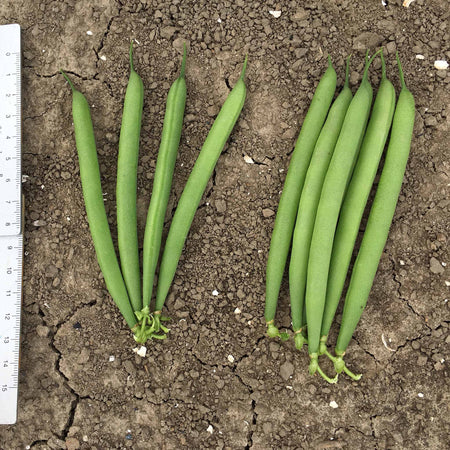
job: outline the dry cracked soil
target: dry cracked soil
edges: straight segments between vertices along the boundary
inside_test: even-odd
[[[448,449],[449,435],[449,299],[450,171],[448,152],[450,133],[450,71],[434,69],[434,60],[450,60],[450,8],[447,0],[416,0],[406,9],[399,0],[262,1],[150,0],[49,1],[3,0],[0,5],[0,24],[16,22],[22,26],[23,58],[23,164],[25,204],[25,251],[19,410],[18,424],[0,427],[0,449],[308,449]],[[296,351],[292,343],[266,338],[263,316],[266,260],[277,206],[293,146],[316,86],[330,53],[342,86],[345,58],[352,53],[351,84],[354,92],[360,80],[366,47],[370,50],[384,46],[390,79],[400,91],[394,55],[398,49],[417,108],[411,153],[397,209],[367,307],[348,350],[348,365],[364,375],[358,383],[342,376],[336,386],[307,374],[308,353]],[[183,42],[188,45],[186,114],[164,233],[193,164],[221,104],[239,75],[244,56],[248,53],[247,98],[243,112],[222,154],[196,214],[166,306],[171,319],[169,339],[149,343],[146,358],[134,354],[135,343],[105,289],[90,238],[81,191],[71,115],[71,93],[58,69],[64,68],[87,97],[92,109],[107,210],[115,233],[115,179],[118,135],[128,71],[127,53],[130,39],[136,39],[135,66],[145,82],[145,97],[138,184],[138,220],[141,239],[150,195],[168,88],[177,75]],[[287,330],[290,324],[287,278],[283,281],[276,321]],[[376,62],[369,73],[374,88],[380,80],[380,63]],[[337,337],[340,309],[330,339]],[[268,11],[281,11],[279,18]]]

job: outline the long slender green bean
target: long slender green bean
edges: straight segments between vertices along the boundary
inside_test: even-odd
[[[344,194],[350,178],[363,137],[369,114],[373,95],[372,88],[368,79],[368,69],[376,54],[371,58],[367,60],[361,83],[348,108],[342,127],[324,182],[317,210],[311,242],[308,264],[306,290],[306,305],[308,325],[308,350],[310,357],[309,371],[313,375],[318,369],[318,355],[322,320],[324,309],[328,274],[335,230]]]
[[[415,116],[415,104],[413,96],[406,86],[399,58],[397,53],[397,58],[402,88],[398,100],[393,119],[392,128],[384,165],[374,200],[370,212],[363,238],[351,276],[349,287],[346,296],[340,330],[335,349],[336,357],[335,368],[338,373],[345,368],[343,357],[367,302],[383,249],[386,243],[401,187],[404,174],[410,150]]]
[[[340,299],[365,206],[375,177],[381,156],[387,140],[395,107],[395,90],[392,84],[386,77],[386,69],[383,54],[380,53],[382,64],[382,77],[358,158],[351,180],[344,198],[335,235],[329,270],[325,306],[322,322],[320,350],[319,354],[326,353],[326,340]]]
[[[303,312],[304,306],[307,266],[309,251],[317,207],[323,183],[341,128],[344,118],[352,97],[352,93],[349,87],[349,58],[347,62],[345,82],[343,89],[334,102],[331,107],[314,149],[301,195],[293,237],[289,271],[289,282],[292,323],[295,336],[295,342],[297,349],[301,349],[304,342],[303,329],[306,324]]]
[[[244,81],[247,59],[246,59],[240,77],[232,90],[229,94],[211,128],[191,172],[177,206],[169,231],[162,257],[157,287],[156,302],[154,316],[156,321],[160,319],[160,314],[172,282],[184,244],[186,239],[193,219],[208,181],[212,174],[215,166],[225,144],[241,112],[246,96],[246,87]]]
[[[137,226],[136,198],[137,192],[137,173],[140,135],[144,90],[142,80],[133,67],[132,42],[130,46],[130,75],[125,97],[119,143],[116,193],[117,215],[117,228],[119,253],[122,271],[130,300],[134,311],[140,311],[142,307],[141,288]]]
[[[186,62],[186,46],[184,51],[180,74],[171,87],[168,94],[161,140],[156,166],[153,185],[153,190],[149,207],[144,237],[143,252],[143,309],[138,316],[141,321],[146,320],[150,321],[149,312],[156,266],[159,258],[163,226],[172,182],[174,168],[182,130],[186,98],[185,66]],[[152,329],[153,337],[157,336]]]
[[[267,332],[270,337],[279,337],[280,333],[274,322],[280,288],[290,246],[302,188],[313,150],[325,120],[335,92],[336,82],[336,74],[329,57],[329,64],[317,87],[305,118],[291,158],[278,208],[272,235],[267,263],[266,276],[265,319],[268,328]]]
[[[84,95],[74,88],[73,84],[64,72],[62,72],[71,87],[73,97],[72,110],[76,144],[79,162],[82,187],[88,222],[98,262],[108,290],[110,294],[130,328],[134,328],[136,324],[136,319],[131,306],[125,284],[120,270],[111,235],[104,204],[93,126],[88,103]]]

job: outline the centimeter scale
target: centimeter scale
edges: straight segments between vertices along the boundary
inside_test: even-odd
[[[17,416],[20,328],[22,285],[23,238],[22,231],[21,159],[21,51],[20,26],[16,24],[0,25],[0,424],[15,424]]]

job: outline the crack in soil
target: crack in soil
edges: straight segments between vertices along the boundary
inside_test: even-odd
[[[242,355],[240,358],[236,359],[232,367],[226,366],[228,365],[211,364],[204,361],[195,353],[195,348],[198,344],[200,339],[200,335],[199,334],[197,341],[194,345],[192,353],[194,357],[202,366],[207,367],[219,368],[223,370],[231,369],[231,371],[238,380],[248,391],[250,399],[254,391],[252,386],[244,382],[241,376],[237,371],[239,363],[243,361],[246,358],[251,357],[256,350],[259,344],[265,337],[264,335],[257,338],[252,350],[250,353]],[[243,449],[248,450],[253,446],[253,435],[256,428],[257,419],[258,415],[256,411],[256,400],[251,399],[251,407],[252,421],[249,427],[247,438],[247,444]]]
[[[58,349],[55,344],[55,337],[61,326],[70,319],[70,317],[66,320],[56,325],[56,331],[54,331],[49,328],[49,346],[57,356],[54,368],[56,372],[60,375],[63,380],[63,387],[71,393],[74,398],[71,402],[71,407],[68,418],[64,427],[59,434],[54,434],[60,439],[65,441],[74,421],[76,410],[81,399],[85,398],[87,397],[82,397],[69,385],[69,379],[60,368],[60,362],[62,357],[62,353]],[[39,305],[38,313],[45,324],[45,314]]]
[[[110,29],[114,20],[119,17],[123,8],[123,5],[119,3],[121,5],[118,9],[118,14],[114,16],[111,17],[108,22],[105,32],[104,32],[97,49],[93,48],[94,51],[97,57],[97,62],[96,66],[98,67],[98,63],[100,59],[99,52],[103,49],[104,45],[110,31]]]
[[[42,444],[47,444],[48,440],[37,440],[33,441],[28,447],[27,445],[27,449],[30,449],[37,445]]]
[[[353,338],[358,345],[364,352],[375,360],[376,364],[378,364],[380,362],[376,357],[375,355],[371,353],[366,349],[363,347],[355,336],[353,336]]]
[[[395,262],[391,254],[388,254],[389,259],[392,265],[392,278],[397,287],[396,291],[399,298],[402,301],[406,304],[409,310],[411,310],[414,315],[420,318],[425,326],[431,331],[433,329],[427,324],[427,320],[426,317],[417,312],[405,297],[404,298],[401,292],[402,284],[402,283],[398,278],[398,276],[395,269]]]

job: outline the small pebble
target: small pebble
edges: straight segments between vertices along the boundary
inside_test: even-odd
[[[434,63],[434,67],[438,70],[446,70],[449,66],[448,62],[444,60],[436,60]]]
[[[146,356],[147,348],[144,346],[142,346],[138,348],[137,347],[133,349],[133,353],[134,352],[139,356],[144,357]]]
[[[275,18],[279,18],[281,15],[281,11],[276,11],[272,10],[268,12],[270,13],[268,14],[270,14]]]
[[[267,218],[273,216],[275,213],[272,209],[268,208],[266,208],[262,210],[263,217]]]
[[[229,354],[227,358],[230,363],[234,363],[235,359],[234,359],[233,355]]]
[[[285,363],[281,365],[280,369],[280,373],[281,377],[285,380],[287,380],[293,375],[294,371],[294,367],[292,363],[288,361],[285,362]]]
[[[80,448],[80,443],[77,438],[72,437],[68,437],[65,442],[67,450],[76,450]]]
[[[214,430],[213,426],[211,425],[209,425],[206,431],[211,434],[213,434]]]
[[[39,325],[36,327],[36,331],[38,335],[38,336],[43,337],[47,337],[49,333],[49,328],[45,326],[41,325]]]
[[[335,409],[338,408],[338,404],[334,401],[331,401],[329,404],[330,407]]]
[[[424,394],[422,393],[418,393],[418,397],[423,398],[424,396]]]
[[[443,273],[445,269],[444,268],[441,264],[436,258],[432,257],[430,260],[430,271],[433,273],[438,274]]]
[[[220,293],[216,290],[213,290],[212,293],[213,296],[218,296],[219,294]]]

